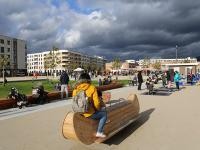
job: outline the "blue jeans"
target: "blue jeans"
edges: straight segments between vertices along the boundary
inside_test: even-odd
[[[91,116],[90,117],[90,118],[95,120],[99,120],[98,129],[97,127],[97,132],[102,133],[103,131],[103,129],[105,125],[107,119],[107,115],[106,111],[97,111]]]
[[[66,98],[68,98],[68,85],[67,84],[63,84],[62,86],[61,84],[61,99],[63,99],[64,91],[66,92]]]
[[[176,84],[176,88],[179,89],[179,82],[175,82]]]

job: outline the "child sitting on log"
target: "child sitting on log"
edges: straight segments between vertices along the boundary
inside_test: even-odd
[[[95,120],[99,120],[99,122],[97,130],[96,137],[103,138],[107,137],[106,136],[103,131],[105,125],[107,120],[107,114],[105,110],[101,110],[101,100],[99,98],[97,90],[95,86],[91,84],[91,79],[89,75],[90,74],[84,73],[83,72],[80,76],[78,81],[73,91],[73,96],[75,96],[80,90],[84,90],[86,95],[91,102],[92,104],[88,111],[88,112],[83,113],[83,116],[87,118],[90,118]]]

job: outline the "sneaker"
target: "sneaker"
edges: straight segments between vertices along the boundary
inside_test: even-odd
[[[111,120],[107,119],[106,123],[109,123],[110,121]]]
[[[105,134],[97,132],[96,137],[103,138],[107,137],[106,136]]]

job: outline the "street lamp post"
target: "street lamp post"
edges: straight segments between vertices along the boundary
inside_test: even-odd
[[[177,56],[178,46],[176,44],[176,63],[177,61]]]

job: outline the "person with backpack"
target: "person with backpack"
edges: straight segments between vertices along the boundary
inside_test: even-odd
[[[66,93],[66,100],[68,97],[68,89],[69,77],[67,73],[65,72],[67,71],[63,71],[60,77],[61,91],[61,99],[63,99],[64,90]]]
[[[96,120],[99,120],[99,122],[97,130],[96,137],[103,138],[107,137],[106,136],[103,131],[105,125],[107,120],[107,113],[106,111],[101,109],[101,102],[99,98],[97,90],[95,86],[91,84],[91,79],[88,73],[82,73],[79,78],[78,82],[76,83],[72,94],[73,98],[73,103],[72,105],[74,112],[78,112],[82,114],[84,117],[89,118]],[[80,108],[80,103],[84,104],[82,106],[84,107]],[[85,94],[85,98],[83,97]]]

